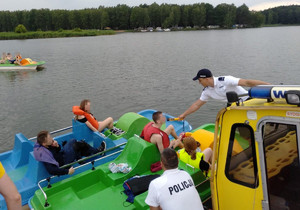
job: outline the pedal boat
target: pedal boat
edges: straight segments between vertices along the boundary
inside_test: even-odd
[[[90,158],[94,161],[81,165],[78,164],[79,161],[73,163],[76,172],[72,175],[56,176],[51,176],[46,170],[43,163],[36,161],[33,155],[33,148],[36,138],[36,137],[27,139],[21,132],[15,135],[14,149],[0,154],[0,159],[7,173],[13,181],[22,197],[22,205],[26,205],[29,199],[39,187],[38,188],[39,183],[41,187],[47,186],[47,182],[40,182],[41,180],[48,180],[49,183],[60,181],[70,177],[75,176],[86,170],[91,170],[95,167],[107,162],[115,159],[121,152],[124,148],[127,140],[136,134],[139,135],[146,124],[152,120],[152,113],[157,110],[144,110],[137,113],[129,112],[121,116],[118,121],[114,123],[114,126],[124,131],[124,133],[120,135],[116,135],[107,130],[102,133],[97,132],[93,132],[83,123],[73,120],[72,121],[72,126],[51,132],[51,135],[55,136],[54,139],[61,145],[62,141],[67,141],[71,139],[84,140],[94,147],[98,148],[103,140],[106,142],[107,148],[104,156],[100,156],[100,155],[81,159],[85,161]],[[174,121],[172,122],[167,122],[165,126],[172,124],[179,135],[183,130],[190,131],[191,127],[189,123],[185,121],[183,122]],[[6,204],[2,195],[0,195],[0,209],[7,209]],[[166,118],[172,118],[172,115],[166,114]]]

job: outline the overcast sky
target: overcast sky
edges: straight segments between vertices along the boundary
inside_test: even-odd
[[[277,6],[297,4],[300,5],[300,0],[203,0],[166,0],[25,0],[15,0],[11,1],[5,0],[1,0],[0,11],[7,10],[13,11],[18,10],[26,10],[46,8],[53,9],[71,9],[69,10],[77,9],[92,8],[96,8],[101,5],[106,7],[111,6],[115,6],[119,4],[125,4],[129,6],[137,6],[144,3],[149,5],[155,2],[159,5],[163,3],[181,5],[186,4],[190,4],[199,3],[203,2],[212,4],[214,7],[220,3],[224,3],[233,4],[238,7],[244,3],[248,6],[250,10],[262,10]]]

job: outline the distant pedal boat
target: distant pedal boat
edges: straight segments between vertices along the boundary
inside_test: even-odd
[[[22,62],[22,65],[14,64],[0,64],[0,71],[10,71],[27,70],[34,70],[42,68],[45,63],[45,61],[37,61],[39,62],[33,61],[29,58],[24,58],[26,59],[22,59],[21,64]]]

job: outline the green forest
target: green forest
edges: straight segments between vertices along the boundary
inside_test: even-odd
[[[264,14],[265,22],[263,23],[268,24],[300,24],[300,6],[280,6],[282,7],[278,7],[262,11],[263,16]]]
[[[0,11],[0,32],[14,32],[19,24],[25,27],[25,31],[21,30],[15,32],[38,31],[51,31],[81,29],[93,29],[100,30],[109,28],[115,30],[131,30],[139,28],[156,27],[179,29],[177,28],[206,28],[211,25],[223,28],[231,28],[237,24],[243,27],[259,27],[265,24],[300,24],[300,6],[291,6],[279,7],[258,12],[250,11],[248,7],[244,4],[238,7],[233,4],[220,4],[215,7],[208,3],[202,3],[190,5],[160,4],[154,3],[150,5],[144,4],[138,6],[132,7],[125,5],[118,5],[114,7],[105,7],[77,10],[60,10],[38,9],[15,11]]]

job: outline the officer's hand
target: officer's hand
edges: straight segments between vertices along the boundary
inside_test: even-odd
[[[184,120],[186,116],[182,114],[179,116],[177,117],[181,120]]]

